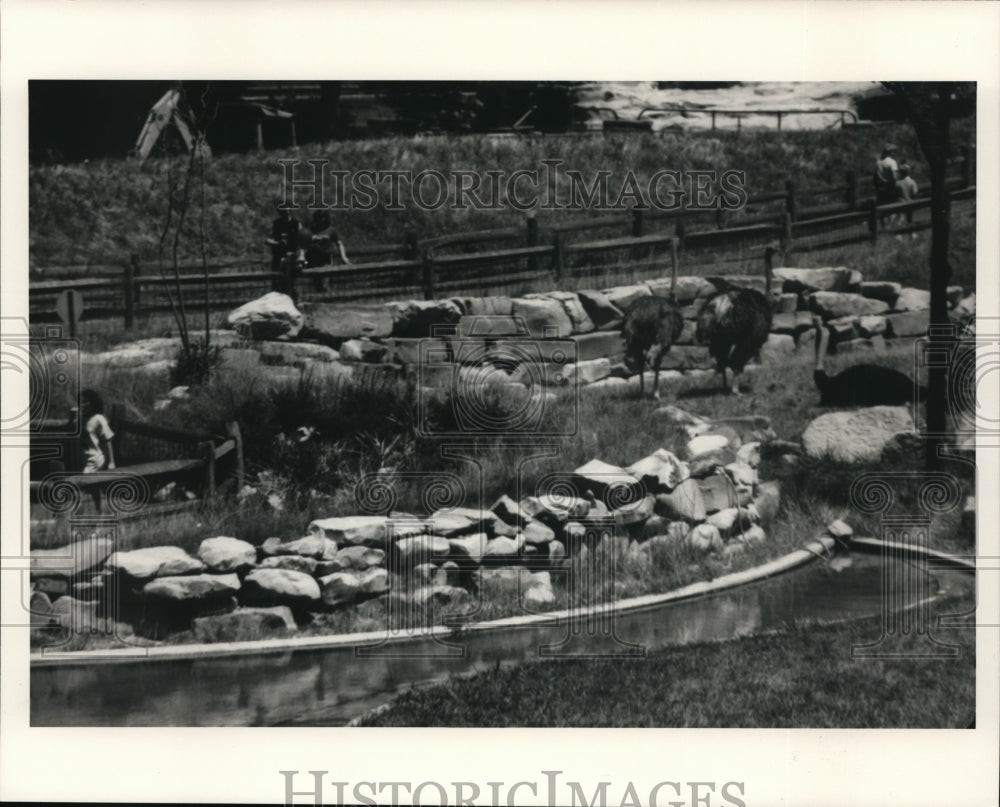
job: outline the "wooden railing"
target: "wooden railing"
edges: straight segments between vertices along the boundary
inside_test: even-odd
[[[890,215],[913,214],[930,208],[927,195],[903,204],[876,206],[874,198],[860,196],[856,174],[847,172],[844,185],[803,189],[788,181],[784,190],[750,196],[742,211],[688,209],[673,211],[635,209],[549,225],[530,215],[521,228],[505,227],[353,249],[354,264],[305,269],[296,279],[268,271],[232,271],[234,259],[218,260],[208,278],[210,310],[227,311],[279,285],[294,288],[301,299],[336,301],[378,300],[449,295],[539,291],[584,279],[596,285],[612,285],[622,266],[632,261],[634,272],[659,272],[676,262],[687,268],[725,263],[732,253],[776,245],[784,252],[814,250],[853,242],[876,241],[882,229],[881,220]],[[144,274],[134,256],[117,277],[33,282],[28,286],[31,322],[54,321],[58,294],[69,288],[84,292],[85,319],[121,319],[126,328],[133,328],[141,317],[171,312],[168,290],[176,297],[177,284],[183,289],[189,312],[202,311],[206,279],[199,266],[186,266],[179,277]],[[967,153],[949,182],[953,200],[976,200],[971,156]],[[489,245],[484,251],[454,251],[476,245]],[[610,259],[603,273],[594,260]],[[928,226],[927,219],[912,224],[912,230]],[[357,261],[367,255],[380,259]],[[247,258],[244,265],[261,259]]]

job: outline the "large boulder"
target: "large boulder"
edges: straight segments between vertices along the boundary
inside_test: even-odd
[[[611,488],[621,488],[620,495],[637,487],[639,481],[636,476],[620,468],[598,459],[593,459],[574,470],[574,474],[577,492],[583,494],[589,491],[598,498],[603,498]]]
[[[231,312],[227,319],[228,324],[242,336],[258,339],[273,339],[281,336],[296,337],[302,329],[305,319],[304,315],[297,309],[293,300],[287,295],[277,292],[271,292],[259,298],[249,302]]]
[[[639,499],[622,506],[613,510],[612,514],[615,522],[620,527],[628,527],[644,523],[649,517],[653,515],[656,501],[654,495],[649,494]]]
[[[449,299],[461,310],[463,317],[509,317],[512,312],[512,299],[505,296],[490,296],[488,297],[454,297]]]
[[[325,537],[341,546],[350,545],[363,545],[384,549],[389,532],[388,520],[381,516],[348,516],[315,520],[308,525],[308,533]]]
[[[898,434],[913,432],[914,424],[909,408],[900,406],[879,406],[859,409],[826,413],[813,420],[807,427],[802,438],[804,448],[809,456],[817,458],[827,457],[840,462],[859,462],[877,459],[886,445]]]
[[[222,598],[231,596],[240,590],[240,581],[235,573],[217,575],[203,574],[184,576],[169,576],[157,578],[147,583],[143,588],[143,594],[148,597],[175,602],[188,602]]]
[[[259,568],[272,569],[283,569],[297,571],[312,575],[316,573],[319,561],[313,558],[294,554],[290,555],[276,555],[264,558],[259,565]]]
[[[30,577],[75,578],[99,568],[111,554],[114,544],[110,538],[91,537],[60,548],[48,550],[31,550],[30,555]]]
[[[572,324],[573,334],[585,334],[595,330],[595,325],[586,311],[577,293],[566,291],[552,291],[545,293],[545,297],[558,301],[563,307]],[[527,298],[535,295],[526,295]]]
[[[386,345],[366,339],[349,339],[342,344],[340,350],[340,357],[344,362],[381,363],[388,354],[389,349]]]
[[[882,314],[889,310],[889,304],[881,300],[870,298],[855,294],[822,291],[813,293],[809,297],[811,310],[821,314],[825,320],[850,315],[864,316]]]
[[[137,581],[147,580],[158,577],[198,574],[204,571],[206,567],[202,561],[192,557],[182,548],[174,546],[159,546],[123,552],[116,552],[109,557],[105,565],[108,571],[120,573]]]
[[[585,312],[598,330],[612,330],[620,327],[623,317],[622,311],[602,292],[594,290],[580,290],[576,294]]]
[[[435,535],[419,535],[401,539],[395,543],[395,559],[400,567],[410,567],[436,559],[442,559],[448,555],[450,550],[450,545],[448,539]]]
[[[587,361],[579,361],[565,366],[563,375],[568,385],[572,388],[590,384],[610,377],[612,370],[611,360],[607,358],[598,358]]]
[[[548,298],[516,298],[512,300],[513,316],[522,318],[532,338],[559,337],[566,337],[573,333],[573,323],[562,304],[556,300]]]
[[[480,563],[486,548],[489,539],[486,533],[481,532],[472,534],[460,536],[448,539],[449,549],[449,557],[456,561],[461,565],[474,566]]]
[[[921,310],[887,314],[885,318],[887,325],[887,332],[895,337],[922,336],[926,334],[930,324],[930,310]]]
[[[337,572],[318,579],[323,601],[326,605],[331,606],[345,605],[353,602],[361,590],[361,582],[357,575],[349,572]]]
[[[724,546],[722,538],[718,529],[713,525],[706,523],[702,523],[694,526],[687,535],[685,539],[685,543],[694,550],[701,553],[705,553],[721,551]]]
[[[383,567],[386,562],[386,553],[381,549],[367,547],[362,545],[346,547],[338,551],[332,560],[321,562],[317,569],[317,573],[321,575],[330,574],[337,571],[363,571],[375,567]]]
[[[462,316],[462,310],[453,300],[410,300],[385,304],[393,319],[392,335],[399,337],[426,337],[432,335],[433,327],[450,326],[455,325]]]
[[[279,569],[254,569],[244,578],[239,597],[243,603],[254,605],[287,605],[293,608],[299,607],[303,608],[316,605],[321,599],[319,584],[312,576],[298,571]]]
[[[845,267],[801,268],[780,267],[773,270],[773,279],[782,284],[783,292],[798,293],[810,293],[818,291],[827,291],[842,292],[847,291],[851,277],[851,270]]]
[[[737,507],[750,501],[752,490],[745,497],[741,496],[740,489],[733,481],[723,474],[717,473],[698,481],[698,485],[705,508],[706,514],[711,514],[732,507]]]
[[[528,496],[520,502],[522,512],[530,518],[537,519],[554,527],[564,524],[571,518],[579,518],[587,515],[590,510],[590,503],[585,499],[566,495],[547,495],[537,496]]]
[[[322,560],[332,560],[338,550],[336,542],[322,534],[311,531],[308,536],[288,542],[282,542],[269,539],[262,548],[267,555],[295,555]]]
[[[217,573],[239,572],[254,566],[257,559],[257,550],[252,544],[232,537],[220,536],[203,540],[200,545],[197,553],[198,557],[205,565],[210,572]]]

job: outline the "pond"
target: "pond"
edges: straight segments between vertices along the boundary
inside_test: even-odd
[[[927,570],[927,564],[893,555],[857,551],[810,563],[762,581],[690,599],[525,625],[507,624],[392,642],[288,649],[287,642],[276,652],[213,654],[182,658],[76,663],[58,660],[33,664],[31,675],[31,726],[167,726],[342,725],[411,686],[426,685],[491,667],[564,656],[616,656],[624,663],[642,663],[643,654],[675,645],[748,636],[810,621],[839,621],[878,615],[888,602],[896,613],[893,630],[920,629],[921,606],[940,596],[974,591],[974,574],[956,569]]]

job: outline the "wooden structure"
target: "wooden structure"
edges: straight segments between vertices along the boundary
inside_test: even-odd
[[[85,474],[70,470],[81,468],[80,442],[76,420],[44,423],[32,443],[31,503],[46,504],[46,486],[69,485],[81,494],[79,501],[85,501],[96,492],[100,497],[117,482],[138,477],[146,484],[135,495],[148,499],[137,503],[136,514],[180,510],[194,502],[210,500],[219,493],[235,493],[244,485],[243,448],[239,426],[236,422],[226,423],[222,435],[213,435],[129,419],[120,405],[112,405],[109,422],[115,435],[112,442],[116,463],[114,470]],[[157,503],[148,500],[150,496],[170,482],[180,483],[186,491],[196,492],[196,499]],[[57,464],[53,462],[53,448],[59,448]],[[46,425],[59,436],[46,436]]]

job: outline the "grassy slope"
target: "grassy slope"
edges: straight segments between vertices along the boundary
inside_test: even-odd
[[[660,169],[745,169],[750,194],[782,189],[788,178],[804,189],[843,184],[845,170],[856,170],[862,194],[869,191],[868,179],[873,161],[884,140],[893,140],[914,165],[917,182],[927,185],[919,149],[909,126],[894,124],[838,131],[780,132],[698,132],[620,137],[544,137],[495,140],[481,137],[420,137],[305,145],[296,149],[244,155],[219,155],[206,164],[206,245],[209,255],[265,255],[262,240],[269,228],[272,201],[281,194],[282,171],[278,159],[328,159],[330,170],[502,170],[507,172],[538,167],[542,159],[555,158],[587,176],[600,169],[612,170],[614,188],[629,169],[642,181]],[[167,174],[183,170],[183,160],[152,159],[142,164],[124,160],[103,160],[72,166],[33,166],[30,171],[30,268],[68,264],[120,263],[130,252],[138,252],[147,261],[153,261],[166,207]],[[410,227],[424,237],[460,231],[520,224],[523,216],[514,210],[488,211],[443,209],[433,212],[419,210],[387,211],[380,207],[370,211],[347,211],[336,214],[336,226],[349,245],[397,242]],[[955,124],[955,151],[974,135],[974,120]],[[190,217],[187,249],[194,255],[196,216]],[[541,214],[544,222],[582,214],[555,211]]]
[[[876,618],[835,626],[790,627],[780,633],[720,643],[691,645],[658,652],[639,662],[590,660],[532,663],[453,680],[445,684],[402,694],[386,712],[367,718],[365,726],[692,727],[765,728],[800,727],[822,728],[933,727],[965,728],[975,719],[975,630],[938,631],[936,639],[962,647],[959,659],[852,659],[851,646],[876,640],[881,634],[881,622]],[[938,603],[936,613],[961,613],[975,606],[971,597]],[[899,643],[913,651],[912,635]]]

